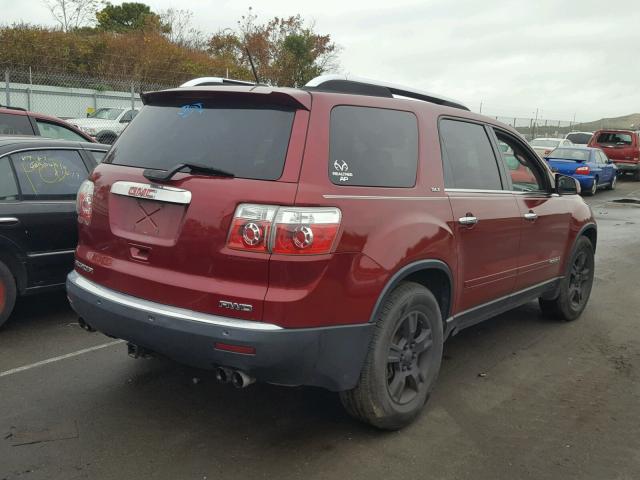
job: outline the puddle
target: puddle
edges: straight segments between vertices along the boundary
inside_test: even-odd
[[[620,198],[622,199],[618,199],[612,200],[612,202],[617,203],[627,204],[631,204],[640,205],[640,199],[632,198]]]

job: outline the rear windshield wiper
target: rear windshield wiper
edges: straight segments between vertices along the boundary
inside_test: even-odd
[[[183,163],[177,164],[173,167],[165,171],[166,170],[145,169],[143,172],[143,176],[149,180],[161,182],[168,181],[177,173],[183,170],[188,169],[191,173],[198,174],[203,174],[222,177],[232,178],[236,177],[233,173],[210,166],[190,162],[188,163]]]

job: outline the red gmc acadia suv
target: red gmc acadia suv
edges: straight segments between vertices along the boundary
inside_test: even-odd
[[[232,85],[192,86],[143,94],[145,106],[78,192],[79,243],[74,270],[67,279],[68,296],[86,328],[128,341],[132,356],[156,353],[196,367],[215,369],[217,379],[242,387],[256,380],[282,385],[314,385],[338,392],[348,412],[379,428],[398,429],[418,416],[433,387],[440,368],[444,339],[464,328],[537,298],[544,313],[567,321],[577,318],[586,306],[593,279],[597,229],[591,211],[579,195],[579,187],[571,177],[554,175],[515,130],[445,98],[397,85],[336,76],[322,76],[300,89]],[[532,175],[514,177],[502,154],[509,150]]]

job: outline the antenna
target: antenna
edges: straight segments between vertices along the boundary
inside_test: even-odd
[[[247,54],[251,67],[256,83],[256,84],[260,84],[259,78],[249,49],[245,45],[245,50]]]

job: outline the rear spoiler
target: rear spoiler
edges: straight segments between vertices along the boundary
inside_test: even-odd
[[[252,104],[270,106],[286,106],[298,109],[311,110],[311,95],[307,92],[301,90],[280,88],[276,89],[264,86],[200,86],[198,87],[183,87],[172,89],[142,93],[141,98],[144,105],[164,105],[191,104],[196,103],[204,98],[210,98],[215,97],[223,101],[246,101]]]

